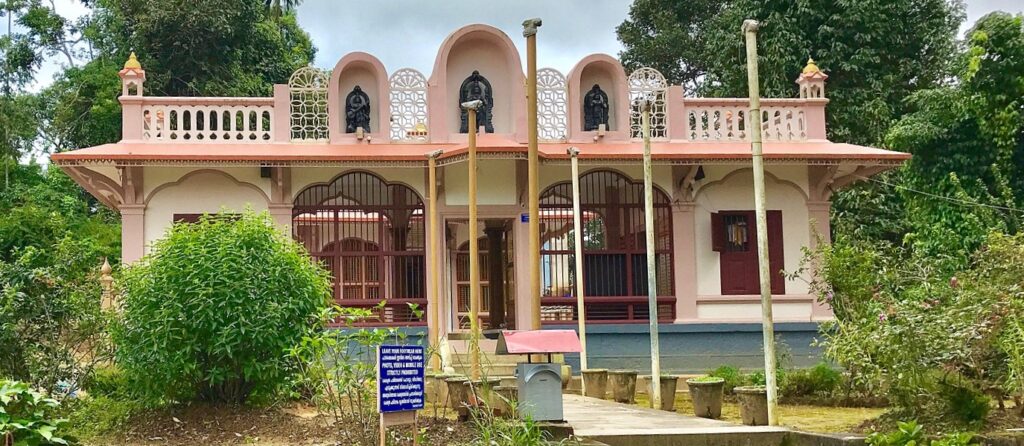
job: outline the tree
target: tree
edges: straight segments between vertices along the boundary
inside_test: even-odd
[[[316,52],[307,34],[299,28],[293,12],[287,12],[275,19],[261,0],[230,0],[207,3],[198,8],[188,0],[156,2],[141,0],[97,0],[84,31],[97,56],[83,65],[66,69],[42,95],[45,106],[42,123],[50,147],[58,151],[118,141],[120,133],[120,85],[117,74],[130,52],[135,51],[147,72],[146,94],[169,96],[264,96],[272,94],[272,84],[285,82],[294,70],[310,63]]]
[[[626,48],[620,55],[622,63],[630,71],[645,66],[653,67],[661,72],[669,82],[685,86],[686,93],[693,94],[701,86],[709,66],[703,54],[706,43],[705,33],[710,21],[724,8],[730,5],[731,1],[697,0],[686,1],[670,0],[635,0],[629,10],[629,18],[616,28],[619,39]]]
[[[914,155],[901,176],[902,192],[907,205],[907,219],[910,224],[908,239],[918,249],[935,256],[951,256],[951,267],[963,266],[993,228],[1011,234],[1019,231],[1024,203],[1024,63],[1024,18],[1003,13],[994,13],[981,18],[971,30],[967,50],[957,58],[957,82],[950,86],[923,90],[915,93],[907,100],[910,112],[895,124],[887,135],[886,142],[892,148],[910,152]]]
[[[739,27],[745,18],[758,19],[762,25],[759,35],[759,66],[764,96],[791,97],[797,92],[794,81],[810,56],[829,74],[829,130],[831,138],[845,142],[868,144],[880,142],[890,122],[902,114],[904,98],[914,90],[939,85],[947,76],[949,59],[955,48],[955,34],[964,17],[963,6],[958,0],[865,0],[842,2],[811,0],[736,0],[723,4],[661,0],[636,0],[629,19],[619,27],[619,36],[625,47],[622,58],[630,64],[655,66],[676,82],[694,82],[698,92],[705,95],[744,97],[747,91],[743,42]]]

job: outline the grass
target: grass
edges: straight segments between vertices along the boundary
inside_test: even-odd
[[[805,431],[826,433],[853,432],[866,421],[879,417],[886,409],[881,408],[833,407],[805,405],[779,405],[779,417],[782,425]],[[734,401],[725,400],[723,404],[721,420],[739,424],[741,421],[738,404]],[[693,416],[693,407],[689,393],[676,393],[675,409],[679,414]],[[638,394],[636,398],[636,404],[645,407],[649,407],[649,401],[646,394]]]

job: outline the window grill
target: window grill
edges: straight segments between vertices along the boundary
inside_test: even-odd
[[[580,178],[580,202],[583,231],[583,279],[587,320],[596,323],[642,322],[648,320],[646,245],[643,183],[631,180],[618,172],[600,170],[587,173]],[[563,182],[550,187],[541,195],[541,232],[542,318],[545,323],[562,323],[577,320],[573,214],[571,182]],[[673,277],[671,206],[667,195],[656,188],[654,199],[656,275],[659,312],[659,318],[668,321],[674,320],[675,305]]]
[[[367,172],[352,172],[341,175],[328,183],[310,186],[298,194],[294,202],[292,223],[294,237],[331,273],[334,296],[340,306],[372,309],[375,315],[358,323],[361,325],[404,326],[427,324],[424,316],[413,310],[413,305],[425,314],[427,301],[425,291],[425,237],[423,201],[411,188],[400,184],[391,184]]]

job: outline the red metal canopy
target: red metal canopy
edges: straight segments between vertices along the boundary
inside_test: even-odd
[[[582,348],[575,330],[556,330],[502,331],[497,344],[496,354],[542,354],[575,353],[580,352]]]

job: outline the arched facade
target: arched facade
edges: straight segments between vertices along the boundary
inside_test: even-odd
[[[595,170],[582,175],[580,179],[584,263],[583,279],[588,321],[603,322],[624,322],[648,319],[646,244],[643,184],[613,170]],[[549,320],[576,320],[574,232],[571,182],[561,182],[549,187],[541,195],[542,232],[541,236],[542,318]],[[655,189],[654,210],[657,293],[659,297],[659,319],[674,320],[673,253],[672,211],[668,195],[659,189]]]
[[[370,134],[378,136],[388,135],[390,131],[390,96],[388,76],[383,64],[375,56],[362,52],[354,52],[346,55],[339,61],[331,72],[328,90],[328,111],[330,122],[330,142],[353,142],[356,138],[353,133],[346,133],[345,99],[356,85],[368,96],[370,108]]]
[[[407,304],[414,304],[426,308],[425,237],[423,201],[415,191],[405,185],[390,183],[371,173],[360,171],[343,173],[329,182],[309,186],[296,195],[293,209],[292,228],[294,237],[306,247],[312,257],[320,261],[331,272],[334,297],[346,307],[376,308],[381,301],[387,302],[367,324],[423,325],[426,321],[412,312]]]

